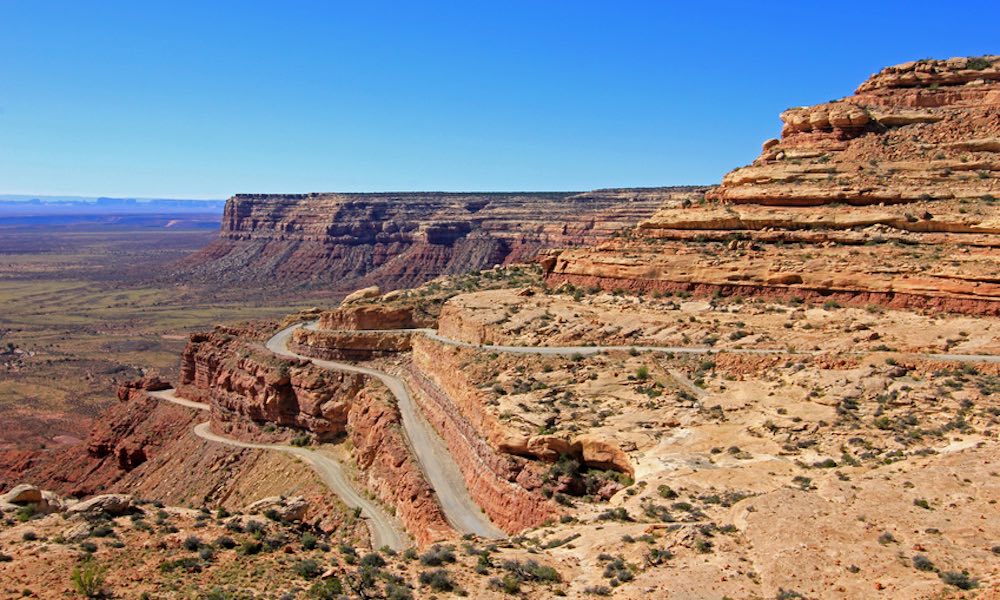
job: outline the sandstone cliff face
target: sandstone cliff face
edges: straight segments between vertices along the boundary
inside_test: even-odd
[[[293,335],[290,345],[291,349],[303,355],[330,360],[366,360],[407,351],[411,348],[411,334],[407,332],[330,331],[299,329]]]
[[[220,328],[210,333],[193,335],[182,356],[180,393],[184,397],[211,404],[213,429],[235,437],[277,441],[288,437],[288,432],[267,433],[269,424],[308,432],[321,441],[332,440],[346,434],[351,439],[361,482],[383,502],[391,507],[419,545],[455,537],[442,512],[433,491],[411,454],[401,427],[401,418],[389,392],[378,382],[364,375],[338,372],[316,367],[306,361],[279,359],[252,341],[236,335],[240,330]],[[322,339],[328,332],[301,330],[297,333]],[[324,354],[321,346],[308,346],[311,354]]]
[[[334,438],[345,431],[350,403],[364,385],[366,379],[362,375],[334,372],[317,368],[304,361],[279,359],[265,349],[220,329],[208,334],[194,334],[182,355],[179,389],[182,396],[212,405],[213,420],[228,430],[235,428],[251,428],[255,424],[269,423],[283,427],[308,430],[322,440]]]
[[[885,69],[860,86],[855,94],[839,101],[784,111],[782,139],[768,140],[755,163],[727,174],[721,185],[703,197],[673,198],[626,237],[588,250],[570,250],[547,258],[548,282],[652,292],[693,292],[810,299],[1000,315],[1000,252],[1000,211],[1000,56],[909,63]]]
[[[232,283],[296,283],[341,293],[376,283],[387,289],[411,286],[441,275],[459,273],[503,263],[530,261],[541,248],[592,245],[650,216],[663,199],[664,190],[611,190],[579,194],[568,193],[478,194],[450,193],[258,195],[237,195],[228,200],[218,241],[180,265],[180,272],[187,277]]]
[[[509,439],[505,430],[483,405],[484,400],[477,389],[464,379],[453,349],[419,337],[414,339],[413,358],[410,381],[422,412],[443,438],[465,477],[470,494],[496,525],[510,533],[537,526],[558,514],[558,508],[541,494],[542,466],[517,455],[519,440]]]
[[[349,417],[348,427],[355,450],[354,456],[367,488],[388,505],[396,508],[396,515],[421,546],[437,541],[457,537],[456,533],[446,521],[432,488],[423,476],[419,465],[411,454],[401,427],[401,418],[390,391],[375,381],[355,398]]]

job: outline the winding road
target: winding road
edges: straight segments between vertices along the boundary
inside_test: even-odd
[[[252,443],[221,436],[212,432],[210,422],[206,421],[195,426],[194,433],[202,439],[239,448],[259,449],[280,451],[294,456],[310,466],[328,487],[336,493],[349,508],[359,508],[371,531],[373,547],[387,546],[398,552],[410,546],[410,540],[399,523],[375,503],[364,496],[354,488],[340,463],[315,451],[304,448],[286,445]],[[147,392],[149,396],[193,409],[207,411],[211,409],[209,405],[178,397],[174,389],[152,392]]]
[[[435,492],[447,520],[458,532],[474,534],[484,538],[497,539],[506,537],[504,533],[489,521],[480,508],[471,498],[462,473],[444,443],[431,426],[420,414],[403,381],[399,378],[384,372],[347,363],[318,359],[296,353],[290,350],[287,345],[292,333],[302,325],[298,324],[283,329],[267,341],[266,347],[276,355],[303,359],[319,367],[339,371],[364,374],[376,378],[388,387],[397,400],[406,437],[421,468]]]
[[[828,351],[790,351],[786,349],[764,348],[742,348],[722,349],[706,346],[659,346],[637,345],[547,346],[522,346],[483,344],[477,344],[442,336],[436,330],[428,328],[409,328],[411,329],[375,330],[350,330],[349,333],[384,333],[421,334],[432,340],[451,346],[517,354],[568,356],[576,354],[591,355],[607,351],[629,351],[703,355],[728,353],[735,354],[767,355],[780,354],[822,355]],[[1000,363],[1000,355],[981,354],[926,353],[916,352],[885,352],[889,354],[895,354],[917,356],[933,360],[965,362]],[[310,321],[297,325],[312,330],[318,330],[317,321]],[[843,352],[839,354],[862,356],[872,352]]]
[[[421,468],[435,492],[446,518],[457,531],[494,539],[504,538],[505,534],[491,523],[471,497],[460,469],[454,461],[445,444],[418,410],[402,379],[378,370],[353,364],[314,358],[291,351],[287,344],[296,328],[316,329],[316,320],[293,325],[279,331],[266,342],[267,349],[279,356],[305,360],[321,368],[344,372],[358,373],[373,377],[385,384],[397,399],[406,437]],[[374,547],[389,546],[397,551],[410,546],[410,540],[397,520],[354,488],[340,463],[315,451],[287,445],[249,443],[217,435],[211,431],[210,422],[203,422],[194,427],[194,433],[203,439],[236,447],[280,451],[293,455],[313,468],[328,487],[341,497],[348,507],[360,509],[370,528]],[[373,332],[409,334],[421,334],[435,341],[452,346],[489,350],[507,353],[543,355],[588,355],[617,350],[687,354],[713,354],[722,352],[759,355],[788,353],[782,349],[733,349],[719,350],[707,347],[638,346],[634,345],[600,346],[520,346],[475,344],[442,336],[432,329],[406,329],[402,330],[367,330]],[[937,360],[963,362],[1000,362],[999,355],[976,355],[912,353],[917,356]],[[178,397],[173,389],[147,393],[151,396],[197,410],[210,410],[208,405]],[[807,355],[820,352],[800,352]]]
[[[520,346],[475,344],[442,336],[432,329],[413,329],[405,331],[424,334],[430,339],[452,346],[490,350],[507,353],[545,355],[591,355],[606,351],[623,350],[627,351],[672,353],[679,354],[717,354],[724,353],[766,355],[773,354],[790,354],[787,349],[756,349],[748,348],[720,349],[704,346],[682,346],[603,345],[595,346]],[[978,362],[995,363],[1000,362],[1000,355],[983,355],[912,353],[902,352],[898,354],[918,356],[934,360],[965,362]],[[825,351],[798,351],[791,354],[814,355],[823,355]],[[853,352],[843,352],[848,355],[863,355],[871,353]]]

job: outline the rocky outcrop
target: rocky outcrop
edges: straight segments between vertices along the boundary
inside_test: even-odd
[[[305,498],[298,496],[288,498],[280,496],[271,496],[256,501],[245,507],[244,512],[251,514],[264,514],[265,516],[274,515],[278,520],[285,521],[299,521],[303,519],[309,506],[308,502]]]
[[[732,203],[787,206],[814,205],[841,202],[853,205],[908,203],[932,199],[946,200],[1000,195],[1000,155],[993,149],[1000,138],[1000,57],[982,57],[977,59],[927,60],[890,67],[868,79],[852,97],[816,106],[790,109],[780,115],[784,124],[781,140],[767,144],[760,157],[750,166],[734,170],[710,196]]]
[[[547,282],[655,293],[685,292],[803,299],[1000,315],[1000,235],[997,207],[1000,191],[1000,56],[910,62],[883,70],[860,86],[854,95],[830,103],[784,111],[782,139],[768,140],[756,162],[727,174],[721,185],[704,196],[670,200],[626,236],[587,250],[572,249],[546,257]]]
[[[119,401],[124,402],[144,398],[147,392],[165,390],[170,388],[171,384],[157,376],[147,376],[120,384],[117,390],[117,396]]]
[[[329,360],[365,360],[404,352],[410,350],[412,332],[377,331],[348,331],[344,330],[330,331],[299,329],[294,332],[289,348],[302,355]]]
[[[537,526],[558,514],[558,508],[541,494],[543,476],[546,466],[519,455],[514,447],[519,442],[509,438],[505,429],[486,409],[478,389],[464,378],[453,349],[417,336],[414,340],[413,360],[410,376],[415,398],[425,416],[443,438],[465,477],[470,494],[496,525],[511,533]]]
[[[315,367],[305,361],[281,359],[259,346],[220,329],[207,334],[194,334],[182,354],[180,382],[178,388],[182,396],[211,405],[213,421],[227,432],[239,427],[267,424],[309,431],[321,439],[331,439],[345,432],[350,402],[366,382],[361,375],[329,371]]]
[[[293,283],[341,294],[375,284],[387,290],[415,285],[443,274],[454,274],[504,263],[530,261],[541,248],[593,245],[650,216],[671,191],[662,189],[634,190],[607,190],[585,193],[413,193],[266,195],[236,195],[228,200],[218,241],[177,266],[181,276],[198,280],[232,283]]]
[[[336,330],[382,330],[403,329],[430,326],[427,321],[414,316],[412,307],[404,306],[383,306],[376,304],[367,304],[354,306],[343,306],[339,308],[321,313],[319,317],[318,325],[319,329]]]
[[[395,513],[420,546],[456,537],[456,533],[447,522],[438,503],[433,489],[424,477],[420,468],[410,451],[401,428],[401,417],[390,392],[380,384],[373,382],[356,398],[349,415],[349,435],[355,450],[354,456],[366,487],[385,503],[396,508]]]
[[[360,478],[365,487],[382,501],[395,508],[396,515],[420,545],[453,537],[455,533],[445,519],[433,491],[411,454],[401,428],[401,418],[389,392],[379,383],[366,376],[318,368],[305,361],[281,359],[251,341],[232,335],[229,330],[219,329],[211,333],[193,335],[182,357],[180,393],[184,397],[198,400],[211,405],[213,428],[241,438],[288,437],[288,432],[267,433],[271,425],[308,432],[319,440],[331,440],[345,434],[351,439]],[[355,332],[338,333],[298,329],[293,347],[323,355],[321,343],[332,344],[337,339],[378,335]],[[401,342],[409,347],[409,336],[380,334],[390,341],[388,349]],[[339,351],[329,358],[359,358],[358,352]],[[368,354],[376,352],[369,347]]]

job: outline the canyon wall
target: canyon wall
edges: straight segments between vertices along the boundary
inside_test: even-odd
[[[182,355],[178,391],[182,397],[208,404],[212,407],[213,422],[228,431],[255,431],[266,422],[281,427],[308,430],[321,440],[332,439],[345,432],[351,402],[365,384],[366,379],[361,375],[331,371],[314,367],[306,361],[279,358],[256,343],[235,336],[232,331],[221,328],[210,333],[192,335]]]
[[[854,95],[833,102],[784,111],[781,139],[766,140],[759,159],[726,175],[720,186],[703,195],[673,198],[627,234],[592,248],[552,252],[544,259],[548,282],[656,293],[684,292],[803,299],[1000,315],[1000,151],[1000,56],[968,59],[926,60],[886,68],[861,85]]]
[[[391,392],[380,383],[372,382],[355,400],[349,415],[348,431],[355,450],[354,457],[366,487],[388,506],[394,507],[396,515],[421,547],[432,542],[456,538],[457,534],[447,522],[442,512],[433,489],[424,477],[420,467],[409,448],[401,427],[401,417]]]
[[[407,530],[420,545],[455,537],[442,512],[433,490],[410,451],[401,428],[401,417],[390,392],[379,382],[364,375],[327,370],[303,360],[278,358],[252,338],[239,337],[240,329],[218,328],[214,332],[193,335],[182,356],[181,379],[178,389],[180,396],[210,404],[213,430],[233,437],[279,443],[302,432],[310,434],[320,441],[333,441],[347,434],[354,448],[353,454],[362,484],[384,503],[392,508]],[[326,333],[300,330],[310,334]]]
[[[584,193],[380,193],[366,194],[236,195],[228,200],[218,241],[178,265],[177,274],[183,278],[223,284],[284,285],[319,287],[341,293],[374,284],[390,289],[413,286],[443,274],[455,274],[505,263],[529,261],[543,248],[587,246],[612,237],[615,233],[649,217],[670,193],[670,189],[638,189],[634,190],[606,190]]]
[[[412,363],[409,378],[414,397],[426,417],[444,440],[465,477],[470,494],[495,524],[510,533],[537,526],[557,515],[560,510],[541,494],[542,479],[547,466],[517,455],[524,440],[509,438],[505,428],[487,410],[479,390],[464,378],[456,350],[418,336],[414,338]]]

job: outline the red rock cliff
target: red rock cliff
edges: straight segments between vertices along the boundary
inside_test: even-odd
[[[268,195],[236,195],[228,200],[218,241],[179,266],[185,276],[219,282],[292,283],[324,287],[343,293],[373,283],[388,289],[411,286],[444,274],[460,273],[507,262],[521,262],[532,259],[540,248],[592,245],[650,216],[661,202],[664,190],[610,190],[586,193],[419,193]]]

